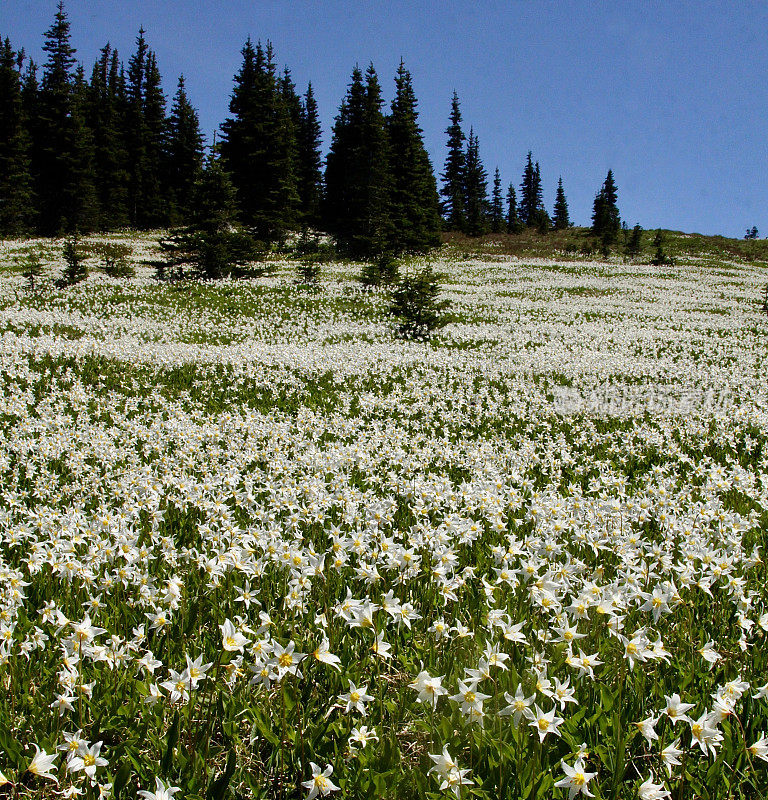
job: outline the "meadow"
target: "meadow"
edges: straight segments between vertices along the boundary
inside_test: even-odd
[[[524,256],[445,244],[430,261],[451,304],[451,321],[426,343],[395,337],[384,290],[362,290],[358,263],[324,263],[317,285],[297,284],[295,262],[275,258],[264,277],[216,282],[158,282],[146,262],[156,256],[156,235],[113,235],[102,240],[131,247],[135,275],[110,278],[93,257],[88,280],[66,289],[53,283],[62,270],[61,241],[0,241],[0,796],[147,798],[505,798],[740,799],[768,797],[768,317],[759,309],[767,266],[740,253],[694,248],[662,267],[615,257],[596,262],[573,251]],[[46,273],[29,289],[20,260],[32,250],[42,255]]]

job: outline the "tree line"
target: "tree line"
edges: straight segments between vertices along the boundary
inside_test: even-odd
[[[183,75],[168,108],[157,60],[141,28],[126,68],[116,49],[106,43],[88,77],[76,59],[64,4],[60,2],[51,27],[44,34],[42,70],[6,37],[0,47],[0,236],[53,235],[130,227],[140,229],[189,226],[219,207],[225,225],[239,224],[264,245],[283,242],[291,231],[324,230],[332,235],[341,253],[364,258],[383,253],[421,252],[439,243],[440,230],[458,231],[473,236],[534,228],[542,232],[572,225],[561,177],[551,216],[544,207],[540,166],[528,151],[520,186],[510,183],[504,196],[499,169],[495,170],[491,191],[474,129],[465,136],[458,96],[453,94],[447,131],[447,152],[439,188],[423,139],[411,74],[401,61],[396,73],[394,99],[386,109],[376,68],[355,68],[334,122],[328,155],[323,163],[320,120],[311,82],[300,96],[288,68],[278,71],[272,46],[246,40],[230,99],[229,114],[207,154],[197,112],[188,98]],[[608,247],[621,227],[614,175],[610,172],[595,199],[591,230]]]

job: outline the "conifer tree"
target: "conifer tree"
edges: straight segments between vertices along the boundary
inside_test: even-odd
[[[35,129],[38,139],[35,150],[37,158],[36,172],[40,231],[46,235],[55,235],[67,227],[66,209],[61,200],[68,192],[71,175],[71,165],[66,146],[71,140],[69,126],[72,110],[75,56],[75,51],[70,42],[70,25],[62,2],[60,0],[52,25],[44,35],[43,51],[48,55],[44,67],[37,107],[38,114]]]
[[[364,79],[358,66],[352,73],[352,80],[335,122],[330,150],[327,159],[325,178],[325,217],[340,249],[356,257],[368,258],[384,251],[391,240],[390,197],[391,178],[389,168],[388,143],[384,123],[380,85],[374,68],[370,65]]]
[[[160,241],[160,246],[165,255],[165,261],[158,264],[159,277],[181,278],[191,272],[194,276],[206,279],[218,279],[231,274],[258,257],[259,253],[255,241],[237,224],[236,191],[230,178],[216,154],[212,152],[194,187],[191,218],[187,226],[171,231],[170,236]]]
[[[448,151],[441,179],[443,183],[440,193],[444,200],[442,206],[442,212],[449,230],[465,230],[465,200],[464,195],[466,159],[464,147],[465,136],[461,128],[461,113],[457,94],[454,90],[451,106],[450,124],[446,131],[448,138],[447,147]]]
[[[169,217],[169,212],[166,150],[167,146],[168,124],[166,116],[166,102],[155,52],[148,50],[147,55],[142,107],[145,135],[143,189],[142,227],[158,227],[167,224]]]
[[[321,129],[317,106],[311,82],[304,97],[301,122],[298,132],[297,153],[297,169],[300,219],[305,225],[316,226],[320,223],[320,206],[323,192],[321,149]]]
[[[638,222],[633,228],[629,239],[626,246],[626,251],[627,255],[634,257],[638,255],[641,249],[642,239],[642,235],[643,229]]]
[[[413,90],[411,76],[401,60],[395,79],[396,91],[389,116],[386,121],[391,168],[391,186],[389,212],[391,223],[390,250],[397,253],[405,251],[422,252],[439,243],[439,204],[435,178],[418,123],[417,101]]]
[[[67,179],[61,199],[68,230],[84,232],[99,228],[100,207],[96,189],[95,149],[93,134],[87,123],[88,99],[88,89],[82,66],[78,66],[73,85],[71,108],[68,123],[62,143],[62,148],[66,156]]]
[[[192,213],[194,193],[203,165],[203,136],[200,130],[198,114],[187,97],[184,76],[180,75],[168,122],[167,168],[174,218],[178,221],[188,221]]]
[[[281,241],[288,230],[295,226],[299,200],[297,185],[296,152],[296,130],[277,78],[271,43],[264,49],[259,42],[255,51],[249,38],[242,51],[243,63],[237,75],[229,108],[232,115],[222,125],[221,153],[236,188],[243,223],[252,227],[257,238],[266,242]]]
[[[514,184],[510,183],[507,193],[507,213],[506,222],[507,232],[515,234],[520,233],[524,226],[519,216],[515,189]]]
[[[87,123],[93,134],[95,181],[100,209],[99,226],[103,229],[113,229],[129,225],[128,206],[128,172],[124,144],[124,84],[117,51],[108,44],[100,52],[100,56],[94,66],[88,91]]]
[[[521,197],[519,207],[519,215],[524,225],[531,227],[536,226],[541,218],[539,213],[543,208],[540,171],[538,162],[534,165],[531,152],[529,150],[521,184]]]
[[[136,50],[129,60],[126,93],[125,142],[129,170],[128,193],[128,205],[130,224],[135,227],[143,227],[145,223],[144,208],[144,200],[146,196],[147,166],[147,142],[148,134],[144,117],[144,97],[146,81],[147,59],[149,49],[144,35],[146,31],[141,27],[136,40]]]
[[[503,202],[500,173],[498,167],[495,168],[491,202],[490,225],[492,233],[500,233],[504,227],[504,215]]]
[[[330,147],[327,157],[324,179],[325,189],[323,204],[323,216],[326,228],[338,237],[342,226],[351,219],[354,203],[360,199],[360,187],[363,182],[363,148],[362,123],[365,92],[362,71],[356,66],[352,73],[351,80],[334,122]]]
[[[616,241],[621,225],[620,215],[617,205],[617,190],[613,176],[612,170],[609,169],[603,186],[596,196],[593,207],[592,224],[591,233],[600,238],[605,249]]]
[[[24,60],[23,52],[16,53],[12,48],[10,41],[7,37],[0,45],[0,106],[3,110],[0,120],[0,236],[18,236],[31,231],[34,223],[34,199],[33,195],[30,154],[30,140],[24,112],[20,71]]]
[[[479,236],[487,231],[488,219],[487,175],[479,153],[479,141],[471,128],[468,140],[465,161],[465,178],[464,187],[465,213],[465,229],[467,234],[471,236]]]
[[[562,183],[562,178],[560,177],[558,183],[554,207],[553,220],[553,227],[557,230],[567,229],[570,225],[568,206]]]

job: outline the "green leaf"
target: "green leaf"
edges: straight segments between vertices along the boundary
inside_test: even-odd
[[[280,741],[276,734],[273,732],[269,723],[257,708],[253,708],[254,718],[254,722],[258,730],[265,739],[276,748],[280,748]]]
[[[222,800],[228,786],[235,771],[237,760],[235,749],[233,747],[229,752],[224,772],[217,778],[210,783],[206,796],[208,800]]]
[[[126,761],[120,766],[115,775],[112,789],[115,800],[119,799],[120,794],[127,785],[132,772],[130,762]]]
[[[163,776],[167,776],[172,766],[174,754],[174,750],[178,741],[179,731],[179,713],[177,709],[168,732],[166,739],[166,748],[161,763],[161,771]]]

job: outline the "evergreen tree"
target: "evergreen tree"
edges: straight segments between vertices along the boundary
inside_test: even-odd
[[[609,169],[604,183],[600,191],[596,196],[593,207],[592,225],[591,233],[600,238],[605,249],[616,241],[621,225],[620,215],[617,205],[617,190],[613,176],[612,170]]]
[[[12,49],[10,41],[7,37],[4,42],[0,42],[0,108],[4,109],[0,121],[0,236],[19,236],[32,230],[34,222],[34,199],[32,187],[30,152],[30,141],[25,118],[20,73],[24,57],[22,52],[17,53]]]
[[[146,31],[141,27],[136,42],[136,50],[129,60],[126,94],[125,142],[129,170],[128,193],[128,205],[130,224],[135,227],[143,227],[145,223],[144,204],[146,193],[145,183],[147,179],[147,140],[148,136],[144,115],[144,92],[146,81],[147,58],[149,49],[144,35]]]
[[[142,227],[159,227],[168,223],[169,211],[166,150],[167,146],[168,126],[166,114],[166,100],[162,88],[160,74],[155,53],[149,49],[147,55],[142,109],[145,135],[144,160],[144,173],[142,181],[143,196]]]
[[[500,233],[504,227],[504,215],[503,202],[500,173],[497,166],[494,175],[491,204],[490,224],[492,233]]]
[[[553,225],[556,230],[560,230],[567,229],[570,225],[569,213],[567,201],[565,196],[561,176],[558,183],[554,208],[553,221]]]
[[[159,277],[181,278],[190,272],[195,276],[207,279],[217,279],[235,272],[258,257],[257,245],[249,234],[243,231],[237,223],[236,191],[219,158],[212,154],[195,184],[193,195],[191,220],[187,226],[172,231],[168,238],[161,240],[160,246],[165,255],[165,261],[158,264]]]
[[[422,131],[418,124],[417,101],[413,90],[411,76],[401,60],[395,79],[396,91],[389,116],[386,121],[391,168],[391,187],[389,213],[391,220],[391,236],[389,249],[394,252],[413,251],[422,252],[439,243],[439,203],[435,179],[431,164],[423,142]]]
[[[38,115],[34,131],[38,138],[35,149],[37,158],[36,172],[40,231],[46,235],[54,235],[68,227],[67,210],[61,199],[70,194],[71,166],[67,144],[72,140],[69,129],[72,111],[75,51],[70,42],[70,25],[62,2],[59,2],[53,23],[44,35],[43,51],[48,55],[44,66],[39,96],[36,108]]]
[[[189,101],[186,92],[183,74],[179,79],[168,122],[167,170],[175,220],[188,221],[192,213],[195,187],[199,179],[203,164],[203,136],[200,130],[199,119],[196,111]]]
[[[340,249],[353,256],[366,258],[382,253],[391,240],[391,223],[389,212],[391,178],[389,170],[388,142],[381,108],[383,103],[375,69],[370,65],[363,80],[362,72],[356,66],[346,95],[334,124],[333,135],[325,171],[325,216],[328,228],[333,234]]]
[[[538,162],[534,165],[531,151],[529,151],[521,185],[521,196],[519,208],[519,215],[524,225],[532,227],[540,223],[541,216],[540,212],[543,208],[541,180]]]
[[[95,180],[100,210],[99,226],[103,229],[113,229],[126,226],[129,222],[128,207],[128,181],[129,177],[124,146],[124,85],[117,52],[108,43],[100,52],[100,57],[94,66],[88,91],[87,122],[93,134]]]
[[[249,38],[242,51],[243,64],[235,79],[235,85],[229,107],[232,115],[222,125],[221,153],[235,185],[243,223],[252,227],[257,237],[266,242],[282,240],[288,230],[296,226],[299,201],[297,182],[296,153],[297,132],[289,108],[277,79],[271,43],[264,50],[259,42],[255,51]]]
[[[507,232],[516,234],[521,232],[524,226],[519,216],[515,188],[511,182],[507,192],[507,213],[506,222]]]
[[[457,94],[454,90],[451,106],[450,124],[446,131],[448,138],[447,146],[448,150],[443,172],[440,177],[443,183],[440,193],[444,200],[442,206],[442,212],[449,230],[465,230],[465,201],[464,194],[466,161],[464,147],[465,136],[461,128],[461,113]]]
[[[356,66],[352,73],[351,81],[334,122],[330,147],[326,160],[326,166],[324,178],[325,190],[323,206],[323,216],[327,229],[338,236],[341,228],[351,220],[354,203],[359,200],[360,187],[363,183],[362,173],[364,161],[363,152],[362,123],[365,92],[362,71]]]
[[[88,88],[84,75],[83,68],[78,66],[73,85],[71,111],[62,146],[67,158],[67,179],[61,199],[68,228],[75,231],[89,231],[99,228],[100,209],[96,188],[95,150],[93,133],[87,123],[88,101]]]
[[[305,225],[316,226],[320,223],[320,207],[322,196],[321,128],[319,120],[318,110],[311,82],[304,97],[302,118],[298,132],[297,155],[297,169],[300,218]]]
[[[466,233],[471,236],[479,236],[487,231],[488,215],[487,180],[487,174],[479,154],[479,141],[472,129],[470,129],[465,160],[465,179],[464,188]]]
[[[633,227],[628,243],[627,241],[626,251],[627,255],[633,257],[639,254],[641,247],[643,229],[638,223]]]

